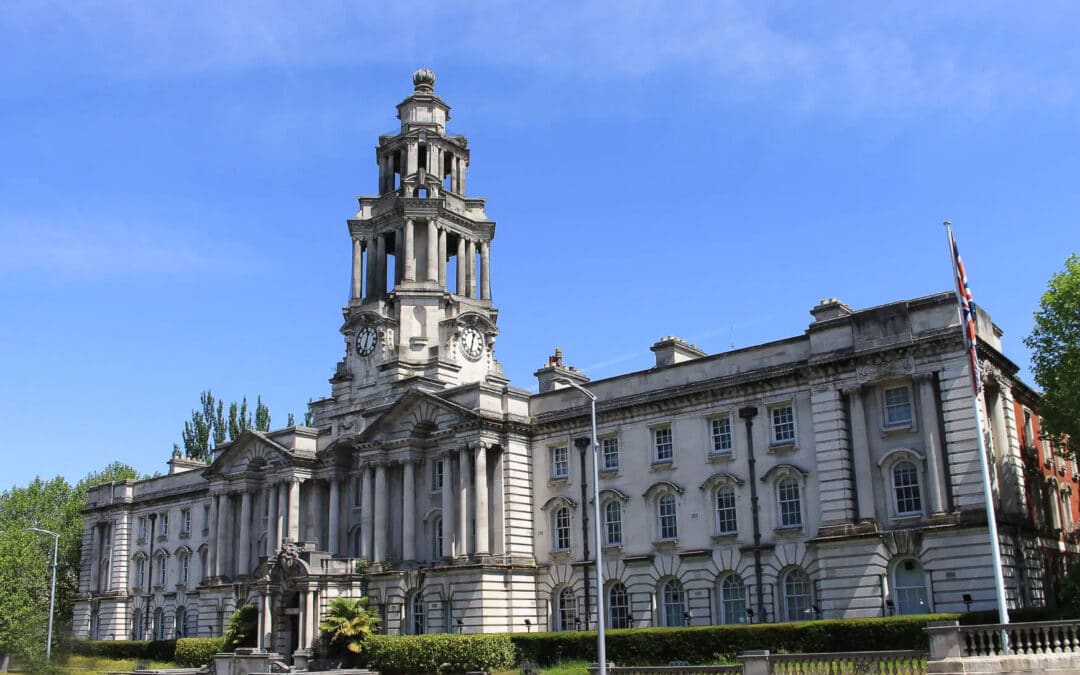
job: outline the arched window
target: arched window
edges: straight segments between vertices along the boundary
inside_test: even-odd
[[[725,624],[740,624],[745,623],[747,618],[746,591],[743,581],[737,573],[730,573],[722,578],[719,587],[720,611],[721,622]]]
[[[569,550],[571,547],[571,524],[570,511],[568,507],[561,507],[556,510],[554,516],[553,538],[552,545],[554,550],[559,551]]]
[[[737,511],[734,487],[727,486],[719,488],[716,492],[715,498],[716,518],[716,533],[719,535],[725,535],[736,534],[738,530],[737,517]]]
[[[419,635],[426,633],[426,624],[425,605],[422,593],[418,591],[413,594],[409,607],[409,615],[408,628],[410,634]]]
[[[680,627],[686,625],[686,612],[685,595],[681,583],[676,579],[670,579],[662,585],[661,594],[661,625],[668,627]]]
[[[137,609],[133,612],[132,619],[131,639],[136,640],[140,640],[144,639],[144,609]]]
[[[893,566],[893,591],[896,613],[901,614],[922,614],[931,612],[927,591],[926,576],[924,570],[918,561],[913,559],[906,559]]]
[[[892,471],[892,477],[895,509],[898,516],[914,515],[921,514],[922,510],[920,485],[918,469],[913,462],[905,460],[894,464]]]
[[[664,494],[659,499],[657,503],[658,527],[659,538],[661,541],[674,540],[678,538],[678,529],[676,503],[674,495],[668,494]]]
[[[164,609],[159,607],[153,612],[153,639],[158,640],[164,640],[165,636],[164,615]]]
[[[605,505],[604,512],[604,522],[605,544],[609,546],[618,546],[622,544],[622,510],[621,505],[618,501],[612,500]]]
[[[556,614],[556,624],[555,629],[558,631],[567,631],[575,628],[576,610],[577,603],[572,589],[568,587],[564,587],[557,593]]]
[[[432,559],[437,560],[442,557],[443,547],[443,525],[442,518],[437,518],[433,521],[432,534]]]
[[[780,528],[788,528],[801,527],[802,523],[801,512],[801,502],[799,484],[796,479],[789,477],[780,480],[777,484],[777,489],[779,524]]]
[[[155,556],[154,564],[156,569],[156,574],[155,585],[158,587],[164,587],[167,579],[167,568],[166,563],[167,559],[164,553],[160,553]]]
[[[187,622],[187,611],[186,607],[179,607],[176,614],[175,633],[175,638],[181,638],[188,637]]]
[[[607,596],[607,610],[608,628],[614,629],[627,628],[631,627],[629,603],[628,595],[625,586],[620,582],[614,582],[609,586]]]
[[[145,554],[141,553],[136,554],[134,561],[135,569],[135,589],[146,589],[146,559]]]
[[[200,579],[204,580],[209,577],[208,554],[208,549],[206,545],[199,547],[200,568]]]
[[[362,545],[363,534],[361,526],[355,525],[348,531],[348,537],[350,550],[353,557],[361,557]]]
[[[177,555],[178,575],[177,583],[185,586],[189,583],[190,554],[186,551],[182,551]]]
[[[782,586],[783,590],[784,621],[800,621],[812,618],[813,601],[810,582],[809,578],[803,570],[797,568],[789,571],[783,578]]]

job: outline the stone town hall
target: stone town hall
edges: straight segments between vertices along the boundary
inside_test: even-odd
[[[607,620],[610,628],[785,621],[958,610],[991,607],[995,595],[963,343],[953,296],[945,293],[855,311],[833,298],[816,305],[805,334],[712,356],[673,336],[652,344],[656,367],[591,382],[557,353],[537,373],[539,394],[511,386],[495,354],[498,331],[489,267],[495,231],[482,198],[468,196],[465,183],[472,152],[465,137],[446,133],[450,107],[434,92],[435,74],[422,69],[413,75],[415,91],[397,106],[400,133],[378,137],[378,194],[362,198],[348,228],[352,248],[351,293],[340,329],[348,346],[331,379],[331,395],[312,404],[315,426],[253,431],[215,449],[210,465],[174,457],[169,476],[104,485],[90,492],[74,635],[102,639],[221,634],[229,613],[245,602],[260,608],[260,646],[286,654],[312,646],[320,614],[334,597],[368,595],[389,633],[568,630],[595,626],[596,588],[588,576],[593,527],[602,527]],[[1009,597],[1014,606],[1039,605],[1052,595],[1066,556],[1077,550],[1073,536],[1077,469],[1038,439],[1037,396],[1014,376],[1018,368],[1000,353],[1000,331],[981,313],[980,336],[986,383],[983,412],[990,438]],[[587,385],[599,398],[601,524],[592,521],[587,401],[564,380]]]

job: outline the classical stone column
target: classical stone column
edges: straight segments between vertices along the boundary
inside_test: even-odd
[[[340,481],[336,478],[331,478],[329,482],[328,528],[328,549],[331,554],[339,554],[340,505]]]
[[[491,300],[490,269],[490,265],[489,242],[481,242],[480,246],[481,264],[481,298],[487,300]]]
[[[275,529],[275,552],[281,549],[286,536],[286,528],[288,508],[287,495],[288,485],[285,481],[277,483],[276,496],[277,511]]]
[[[455,290],[456,294],[466,296],[466,277],[467,263],[466,244],[464,238],[459,236],[457,249],[456,282],[456,286]]]
[[[494,457],[494,464],[490,500],[493,504],[492,553],[496,555],[501,555],[505,553],[505,498],[504,472],[505,450],[499,447]]]
[[[385,294],[387,289],[387,255],[386,238],[385,234],[380,234],[375,237],[376,242],[375,269],[375,282],[372,288],[372,292],[378,297]]]
[[[451,455],[448,451],[441,457],[443,476],[441,495],[442,509],[441,513],[442,529],[442,557],[451,559],[454,555],[454,540],[455,536],[453,495],[454,491],[452,480],[453,473]]]
[[[362,287],[362,269],[363,241],[359,238],[354,238],[353,243],[351,299],[357,300],[363,298]]]
[[[488,505],[487,452],[486,443],[478,442],[475,447],[475,541],[474,546],[476,555],[485,555],[489,553]]]
[[[210,534],[210,546],[208,552],[207,568],[205,571],[208,576],[215,576],[217,568],[217,541],[218,518],[219,506],[219,494],[211,495],[209,521],[204,525]]]
[[[376,280],[377,258],[376,251],[377,247],[376,240],[377,236],[365,244],[366,258],[365,279],[365,298],[370,299],[376,297],[377,293],[376,286]]]
[[[438,227],[437,258],[438,273],[437,280],[440,286],[445,289],[447,284],[446,273],[447,275],[447,253],[446,230]]]
[[[476,261],[476,243],[472,240],[467,241],[467,265],[466,274],[467,294],[469,298],[477,298]]]
[[[466,171],[467,163],[464,158],[458,158],[459,166],[459,192],[461,196],[465,196],[466,190]]]
[[[431,282],[438,282],[438,242],[439,238],[436,223],[434,217],[430,217],[427,222],[427,256],[426,279]]]
[[[931,515],[943,513],[944,471],[939,438],[939,428],[938,411],[936,403],[935,380],[933,372],[917,376],[919,384],[920,414],[926,453],[927,469],[927,493]]]
[[[372,560],[374,539],[373,534],[373,520],[375,504],[374,495],[374,468],[369,464],[363,468],[363,483],[362,498],[363,502],[361,516],[361,557]]]
[[[415,253],[414,220],[410,218],[405,220],[404,229],[404,280],[411,281],[416,281],[416,258]]]
[[[270,642],[272,623],[270,597],[268,589],[265,589],[261,595],[261,610],[259,616],[259,631],[257,644],[257,648],[263,650],[268,650],[270,646]]]
[[[292,477],[289,481],[288,510],[288,528],[289,540],[294,543],[300,540],[300,481],[299,477]]]
[[[374,541],[372,555],[373,562],[383,562],[387,553],[387,545],[389,524],[387,520],[387,468],[385,462],[379,461],[375,467],[374,492],[374,508],[375,512],[373,517]]]
[[[460,543],[457,553],[458,556],[467,556],[471,551],[469,536],[469,494],[471,479],[471,468],[469,458],[470,450],[468,446],[463,446],[459,451],[458,501],[456,506],[457,524],[457,538]]]
[[[215,546],[216,550],[215,561],[215,576],[224,576],[227,572],[228,559],[227,538],[228,521],[230,516],[230,509],[229,496],[226,492],[218,495],[218,514]]]
[[[250,555],[251,543],[250,538],[251,502],[251,492],[245,488],[241,494],[240,520],[239,537],[236,543],[238,548],[238,568],[237,573],[240,575],[247,575],[250,571]]]
[[[265,486],[266,499],[267,533],[265,544],[265,555],[269,557],[273,556],[277,551],[279,546],[278,539],[278,535],[280,528],[278,521],[278,494],[277,485],[270,483]]]
[[[874,491],[875,477],[870,459],[870,441],[867,428],[863,390],[860,385],[846,389],[851,402],[852,452],[855,477],[856,499],[858,510],[858,520],[863,521],[874,521],[876,517],[874,502]]]
[[[304,641],[301,645],[301,649],[310,649],[314,641],[314,628],[316,624],[315,617],[315,607],[314,598],[315,592],[311,590],[304,591],[304,603],[305,607],[304,614]]]
[[[90,572],[89,583],[86,590],[93,591],[100,591],[99,568],[99,562],[101,555],[101,528],[99,523],[93,522],[91,525],[91,534],[92,544],[91,549]]]
[[[403,463],[402,518],[403,522],[402,533],[402,560],[411,561],[416,559],[415,548],[415,504],[417,497],[417,493],[415,489],[415,463],[410,459]]]

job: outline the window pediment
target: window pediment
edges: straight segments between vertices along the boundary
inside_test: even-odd
[[[629,498],[626,494],[619,490],[614,488],[608,488],[600,491],[600,498],[602,503],[607,500],[614,499],[618,500],[624,503],[628,502]]]
[[[784,477],[806,478],[809,476],[809,472],[793,464],[785,463],[781,463],[772,467],[762,476],[761,481],[766,482]]]
[[[660,495],[666,493],[672,493],[682,495],[685,491],[683,488],[672,482],[668,481],[659,481],[650,486],[642,496],[646,499],[654,499]]]
[[[578,505],[576,501],[568,497],[561,495],[556,495],[545,502],[541,509],[546,512],[550,511],[560,506],[566,506],[572,509],[576,509]]]
[[[711,490],[719,487],[731,485],[734,486],[740,486],[744,484],[744,480],[733,474],[726,472],[718,472],[706,479],[699,487],[700,490]]]
[[[893,463],[906,460],[924,462],[926,457],[921,453],[913,449],[907,448],[897,448],[886,453],[877,463],[879,467],[883,468]]]

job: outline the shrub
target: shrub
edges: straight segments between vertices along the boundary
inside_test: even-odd
[[[137,641],[133,640],[74,640],[70,642],[71,653],[79,655],[104,657],[112,659],[145,659],[170,662],[174,660],[176,648],[176,640]]]
[[[357,659],[355,655],[362,653],[366,639],[381,620],[367,608],[368,599],[364,597],[353,599],[341,597],[332,601],[325,617],[318,625],[327,648],[328,657],[351,666]]]
[[[175,654],[175,662],[178,667],[185,668],[200,667],[210,662],[214,654],[222,651],[224,646],[224,638],[181,638],[176,641]]]
[[[257,643],[258,621],[258,610],[253,604],[245,604],[234,611],[230,617],[224,636],[224,651],[233,651],[238,647],[255,647]]]
[[[699,664],[712,662],[718,657],[730,660],[744,651],[754,649],[767,649],[774,652],[822,652],[868,650],[928,649],[928,638],[923,628],[931,621],[957,619],[955,613],[866,619],[844,619],[789,623],[679,628],[650,628],[607,631],[607,659],[620,665],[658,665],[677,659]],[[517,633],[510,636],[521,661],[534,661],[542,665],[551,665],[561,660],[596,661],[596,631],[555,633]]]
[[[368,668],[378,671],[384,675],[398,675],[404,673],[429,673],[441,671],[455,672],[504,670],[512,666],[515,660],[515,650],[509,634],[431,634],[427,635],[403,636],[373,635],[365,640],[364,659]]]

